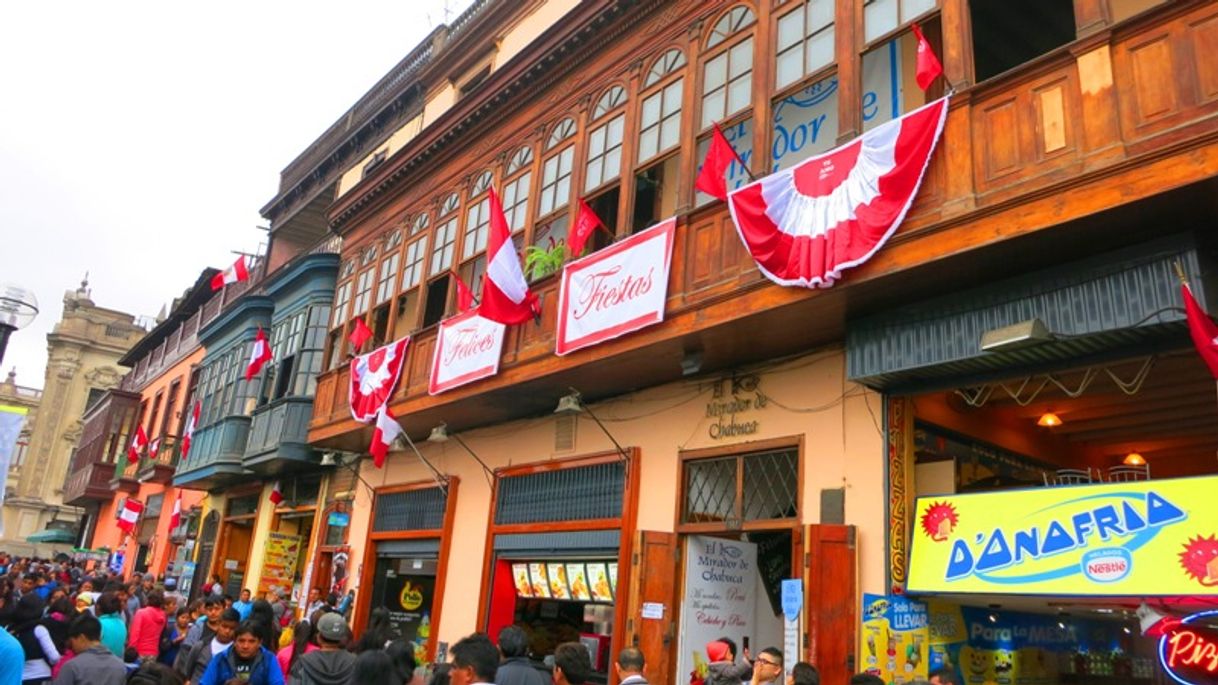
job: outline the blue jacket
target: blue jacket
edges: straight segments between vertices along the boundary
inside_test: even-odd
[[[265,647],[261,647],[252,667],[248,681],[249,685],[285,685],[284,677],[275,655]],[[213,657],[197,685],[223,685],[230,679],[236,677],[235,649],[231,646]]]

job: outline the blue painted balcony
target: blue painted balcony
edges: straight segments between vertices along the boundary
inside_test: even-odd
[[[304,468],[318,466],[321,454],[308,445],[308,428],[312,413],[312,397],[283,397],[258,408],[253,414],[242,464],[247,469],[261,475],[269,476]]]
[[[209,490],[239,481],[250,474],[243,468],[242,460],[250,431],[251,417],[234,414],[196,431],[187,459],[179,463],[173,481],[174,486]]]

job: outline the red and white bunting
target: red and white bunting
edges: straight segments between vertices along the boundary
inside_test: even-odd
[[[393,392],[401,372],[410,337],[404,338],[352,359],[350,365],[349,405],[354,419],[362,423],[369,423],[375,419],[382,406],[387,403]]]
[[[249,257],[246,255],[240,255],[234,264],[214,276],[211,281],[211,286],[214,291],[220,290],[225,286],[234,283],[248,280],[249,276]]]
[[[196,399],[190,417],[186,425],[181,442],[182,447],[181,456],[181,460],[184,464],[188,457],[194,433],[197,427],[201,409],[201,402]]]
[[[140,501],[128,498],[119,512],[117,524],[120,529],[125,533],[130,534],[134,529],[144,509],[144,505]]]
[[[181,522],[182,495],[182,491],[178,490],[172,511],[169,524],[169,529],[171,532],[175,530],[180,526]]]
[[[156,460],[160,447],[161,441],[160,436],[149,443],[148,454],[150,460]]]
[[[273,505],[277,506],[284,501],[284,496],[281,487],[280,482],[276,481],[269,495],[269,499]]]
[[[561,355],[617,337],[663,321],[676,220],[670,219],[584,258],[567,264],[562,273],[556,340],[556,354]]]
[[[477,380],[496,375],[498,371],[506,326],[483,317],[475,310],[452,317],[441,322],[437,336],[429,386],[429,394],[436,395]]]
[[[245,380],[249,381],[260,372],[264,365],[272,360],[273,357],[271,348],[262,328],[259,326],[251,351],[251,355],[245,373]]]
[[[914,199],[945,122],[949,99],[943,98],[876,127],[848,144],[760,179],[731,192],[728,201],[737,231],[761,272],[780,286],[830,287],[845,270],[866,262],[899,227]]]
[[[369,453],[373,458],[375,466],[380,469],[383,465],[389,450],[403,430],[386,405],[383,406],[377,415],[372,441],[369,448]]]

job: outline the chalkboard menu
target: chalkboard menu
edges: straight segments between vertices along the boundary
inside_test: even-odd
[[[767,533],[749,533],[749,540],[757,545],[757,561],[760,575],[775,616],[781,613],[781,581],[791,577],[792,559],[792,537],[789,531]]]

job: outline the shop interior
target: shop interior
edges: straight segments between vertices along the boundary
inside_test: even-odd
[[[915,476],[916,495],[923,496],[1211,475],[1218,472],[1218,397],[1213,379],[1194,349],[1185,348],[978,383],[913,396]],[[958,595],[915,598],[929,603],[930,623],[963,621],[965,639],[937,656],[957,665],[966,682],[1030,685],[1061,683],[1173,683],[1159,663],[1157,638],[1144,636],[1136,610],[1144,603],[1162,615],[1184,616],[1218,609],[1218,600],[1201,597],[1128,598]],[[1032,634],[1045,636],[1035,645],[1010,637]],[[870,656],[883,659],[882,646]]]
[[[435,554],[430,553],[402,555],[394,554],[392,550],[378,550],[372,592],[371,607],[385,607],[389,612],[389,618],[394,634],[413,646],[416,661],[421,664],[428,663],[427,648],[431,635],[431,613],[435,596],[438,562]]]

